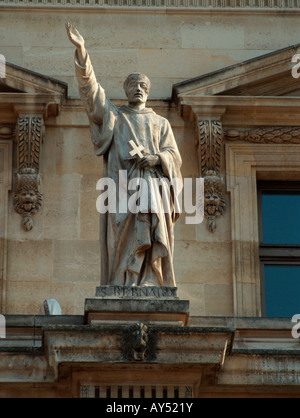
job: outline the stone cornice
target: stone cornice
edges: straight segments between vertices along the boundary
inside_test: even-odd
[[[174,12],[178,11],[183,12],[223,12],[233,13],[233,11],[245,13],[260,12],[258,13],[282,12],[286,14],[288,12],[293,13],[300,12],[300,0],[78,0],[0,0],[0,7],[27,8],[25,7],[36,8],[73,9],[107,9],[127,12],[131,10],[152,11],[160,12],[170,11]]]
[[[211,374],[215,382],[212,390],[235,389],[236,385],[250,385],[244,388],[245,393],[253,391],[254,385],[261,385],[261,390],[282,390],[282,386],[300,387],[299,339],[292,336],[293,323],[290,318],[237,318],[195,317],[191,318],[191,325],[186,327],[168,326],[149,326],[148,330],[155,339],[155,358],[145,361],[135,361],[124,358],[123,346],[125,341],[121,338],[132,328],[128,325],[102,326],[86,326],[83,316],[42,316],[6,315],[7,339],[0,340],[0,367],[1,373],[0,384],[16,382],[23,383],[26,377],[26,384],[53,382],[60,379],[59,368],[63,364],[67,367],[73,367],[79,372],[89,373],[89,381],[93,380],[90,373],[95,373],[94,381],[98,379],[104,371],[115,372],[118,365],[122,367],[123,379],[128,370],[145,374],[159,366],[161,372],[165,366],[182,367],[182,371],[193,368],[197,374],[197,379],[201,379],[205,391],[205,375]]]
[[[208,115],[213,114],[220,117],[224,126],[233,128],[237,126],[240,128],[244,126],[248,128],[251,126],[299,126],[299,122],[300,102],[299,97],[285,97],[233,96],[200,96],[196,97],[188,96],[180,99],[178,103],[179,111],[185,120],[193,121],[199,118],[204,118]]]

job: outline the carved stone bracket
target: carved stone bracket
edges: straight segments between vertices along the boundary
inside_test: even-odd
[[[22,226],[25,231],[30,231],[33,227],[33,221],[32,216],[37,213],[42,204],[42,195],[39,190],[40,182],[39,168],[40,152],[44,134],[44,124],[42,116],[20,116],[18,121],[16,137],[17,141],[17,150],[18,170],[16,178],[14,201],[14,208],[22,217]]]
[[[201,175],[204,179],[204,213],[207,220],[207,226],[210,232],[214,232],[216,228],[216,219],[222,215],[226,207],[224,195],[224,183],[220,175],[223,147],[223,135],[222,124],[220,120],[206,120],[198,119],[197,132],[197,140],[199,160],[201,167]]]
[[[122,342],[122,346],[123,356],[126,360],[133,361],[150,361],[155,359],[155,355],[156,339],[154,335],[145,324],[138,322],[131,326],[123,333]]]

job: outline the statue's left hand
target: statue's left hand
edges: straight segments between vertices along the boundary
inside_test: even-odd
[[[159,164],[160,160],[158,156],[156,155],[147,155],[145,156],[139,160],[138,161],[139,166],[144,169],[150,169],[154,167]]]

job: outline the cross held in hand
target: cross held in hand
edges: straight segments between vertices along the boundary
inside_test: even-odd
[[[141,158],[143,158],[142,150],[143,152],[144,148],[142,145],[137,146],[135,142],[132,140],[131,140],[128,142],[132,149],[129,153],[133,158],[136,154]]]

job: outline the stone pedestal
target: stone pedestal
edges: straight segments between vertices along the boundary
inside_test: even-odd
[[[129,325],[138,322],[142,322],[149,325],[171,325],[182,326],[187,324],[189,312],[189,300],[180,300],[177,295],[177,288],[173,287],[165,287],[147,286],[143,287],[115,286],[100,286],[96,288],[96,297],[85,300],[85,314],[86,320],[89,325]]]

